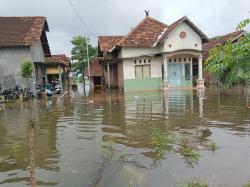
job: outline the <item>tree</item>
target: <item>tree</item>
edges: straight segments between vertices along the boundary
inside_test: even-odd
[[[22,77],[26,79],[27,80],[32,77],[33,68],[33,64],[31,60],[27,59],[23,60],[23,61],[21,65],[21,71]]]
[[[206,65],[205,70],[217,76],[221,83],[222,88],[228,88],[234,85],[241,83],[246,83],[250,78],[250,35],[248,32],[247,35],[240,38],[237,42],[233,42],[229,41],[224,45],[220,46],[217,46],[210,50],[208,59],[206,60],[205,65]],[[237,27],[237,29],[243,29],[250,21],[243,20]]]
[[[76,62],[74,63],[72,63],[72,71],[74,76],[78,78],[78,77],[82,77],[82,78],[84,85],[84,90],[85,88],[85,70],[86,70],[88,65],[87,48],[87,42],[88,44],[89,60],[90,60],[97,56],[97,47],[93,47],[90,43],[88,38],[86,43],[86,37],[82,36],[76,36],[72,38],[71,42],[73,45],[73,47],[71,51],[72,60]]]

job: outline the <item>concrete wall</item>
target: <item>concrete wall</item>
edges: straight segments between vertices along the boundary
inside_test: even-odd
[[[188,25],[184,22],[178,26],[173,32],[171,32],[164,42],[164,44],[160,50],[162,51],[160,52],[170,52],[178,50],[187,49],[202,50],[202,42],[200,36]],[[186,37],[182,39],[180,36],[180,34],[182,31],[186,32]],[[197,47],[196,45],[197,43]]]
[[[162,59],[160,58],[155,58],[141,57],[143,58],[138,58],[124,59],[123,62],[123,69],[124,75],[123,73],[124,79],[135,79],[135,65],[139,65],[148,64],[150,65],[151,71],[151,78],[161,78],[162,76]],[[135,59],[138,62],[135,64],[134,62]],[[144,63],[144,60],[146,60],[146,63]],[[141,60],[141,64],[140,64],[140,60]],[[149,62],[150,59],[150,64]]]
[[[161,58],[153,58],[143,57],[141,58],[140,58],[123,59],[123,69],[124,87],[124,91],[127,92],[135,91],[156,90],[161,90],[162,86],[162,62]],[[145,65],[150,65],[150,78],[135,78],[135,66],[138,65]],[[135,62],[136,59],[136,64]]]
[[[34,88],[33,84],[36,80],[35,71],[35,66],[33,69],[33,73],[32,78],[28,83],[26,79],[22,78],[21,71],[21,65],[22,61],[26,59],[30,60],[34,62],[44,62],[44,54],[42,49],[41,44],[39,44],[31,47],[7,48],[0,48],[0,82],[2,86],[2,89],[7,89],[12,88],[16,85],[17,81],[22,87],[27,87],[29,83],[30,87]]]
[[[31,55],[34,63],[35,62],[45,62],[45,57],[43,49],[41,43],[39,43],[30,47]]]
[[[144,56],[153,56],[153,55],[158,53],[159,52],[159,48],[157,47],[140,48],[136,47],[122,47],[121,50],[120,54],[120,58],[130,58]]]

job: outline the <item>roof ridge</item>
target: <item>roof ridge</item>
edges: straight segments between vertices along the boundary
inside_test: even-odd
[[[120,42],[119,41],[118,45],[122,45],[120,44],[123,43],[134,31],[142,25],[148,20],[151,20],[159,23],[165,26],[166,27],[168,27],[168,25],[158,20],[156,20],[156,19],[149,16],[147,16],[141,20],[128,34],[123,37],[125,38],[122,38]]]
[[[238,33],[242,33],[246,31],[243,29],[242,30],[231,32],[230,33],[218,36],[216,36],[215,37],[215,39],[219,39],[219,38],[231,35],[234,34]],[[212,37],[211,39],[213,39]],[[217,38],[216,37],[217,37],[219,37]]]

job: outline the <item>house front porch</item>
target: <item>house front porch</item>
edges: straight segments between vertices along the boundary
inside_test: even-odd
[[[196,88],[201,89],[205,88],[204,85],[202,61],[202,56],[200,52],[196,51],[178,51],[173,53],[165,54],[163,56],[163,90],[169,89],[172,88]]]

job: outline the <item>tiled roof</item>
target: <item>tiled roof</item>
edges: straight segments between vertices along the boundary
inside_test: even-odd
[[[152,47],[160,34],[164,31],[165,28],[167,28],[167,25],[150,17],[145,17],[141,22],[124,37],[118,44],[118,46],[124,46],[139,47],[137,46],[144,47]]]
[[[237,38],[246,32],[243,30],[234,32],[221,36],[220,36],[210,39],[210,41],[206,43],[204,43],[202,47],[204,59],[206,59],[208,56],[210,50],[216,46],[220,45],[224,45],[227,41]]]
[[[99,60],[98,58],[94,58],[91,62],[90,67],[90,75],[93,76],[103,76],[103,68],[101,64],[99,64]],[[88,68],[87,70],[86,68],[85,75],[89,76]]]
[[[48,27],[47,22],[45,17],[0,17],[0,46],[14,46],[31,45],[36,44],[40,41],[43,29],[47,31],[48,31]]]
[[[197,27],[185,16],[181,18],[176,21],[170,25],[169,26],[164,32],[159,39],[158,38],[157,44],[161,43],[178,25],[185,21],[188,25],[196,31],[203,40],[203,42],[207,42],[208,40],[207,36]]]
[[[46,64],[53,63],[60,63],[65,65],[66,66],[70,66],[70,61],[68,57],[67,58],[65,54],[61,54],[59,55],[51,55],[50,57],[46,57],[46,62],[45,62]]]
[[[101,51],[104,52],[104,51],[106,52],[112,50],[113,46],[114,48],[124,36],[99,36],[98,39],[99,46]]]
[[[204,51],[209,51],[209,50],[217,45],[221,45],[225,44],[226,41],[233,39],[242,34],[246,31],[242,30],[240,31],[233,32],[222,36],[219,36],[211,39],[210,40],[208,43],[203,44],[203,46],[202,46]]]

